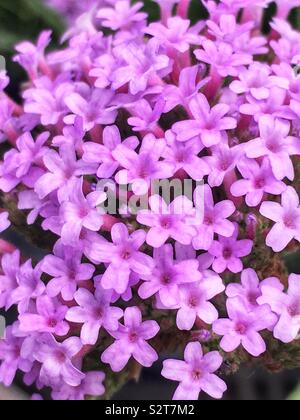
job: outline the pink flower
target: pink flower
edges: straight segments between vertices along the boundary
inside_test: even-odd
[[[34,86],[31,88],[26,90],[23,95],[25,100],[24,109],[26,113],[37,115],[43,125],[55,125],[67,114],[68,110],[67,106],[65,104],[65,98],[69,96],[73,92],[74,88],[70,82],[68,74],[62,74],[54,81],[45,76],[34,80]]]
[[[139,10],[143,7],[143,2],[138,2],[132,6],[129,0],[118,0],[114,2],[113,7],[101,7],[97,14],[97,18],[102,20],[102,25],[111,29],[115,31],[124,29],[129,29],[133,25],[140,22],[144,22],[147,16],[147,15]]]
[[[211,147],[212,154],[209,156],[204,156],[203,159],[210,168],[210,172],[208,178],[208,182],[211,188],[221,186],[225,179],[227,175],[231,173],[235,168],[238,162],[243,154],[243,147],[239,145],[230,148],[226,141],[221,141],[218,145]]]
[[[220,319],[214,322],[213,327],[213,331],[217,334],[223,337],[220,344],[221,348],[226,352],[232,352],[242,345],[246,351],[254,357],[258,357],[266,351],[266,345],[259,332],[272,327],[276,324],[277,318],[271,311],[270,307],[267,305],[263,305],[250,312],[245,302],[238,297],[227,299],[227,310],[229,319]]]
[[[20,314],[27,312],[34,300],[43,294],[45,290],[45,284],[42,282],[41,277],[42,271],[39,263],[34,269],[32,266],[32,262],[33,261],[29,260],[24,263],[16,273],[17,286],[11,293],[10,300],[11,298],[11,303],[18,305],[18,310]]]
[[[287,88],[288,82],[284,77],[271,76],[271,69],[267,65],[259,63],[254,63],[247,69],[245,68],[241,70],[238,76],[240,80],[236,80],[231,83],[230,88],[232,91],[238,94],[245,94],[250,93],[256,100],[260,100],[268,98],[270,94],[270,88],[276,86],[282,88]]]
[[[49,133],[47,132],[41,134],[34,140],[31,133],[27,132],[18,138],[16,143],[17,149],[10,150],[5,156],[5,162],[1,168],[0,188],[7,192],[10,191],[14,188],[21,182],[22,182],[29,187],[33,187],[43,172],[42,167],[42,160],[43,156],[48,150],[45,144],[49,137]]]
[[[141,224],[150,227],[146,240],[148,244],[154,248],[158,248],[165,244],[168,239],[172,238],[182,244],[187,245],[191,244],[193,238],[196,234],[196,228],[188,222],[189,217],[193,217],[194,211],[193,203],[184,196],[179,196],[168,206],[160,196],[157,195],[150,197],[149,202],[151,210],[141,210],[137,216],[137,221]]]
[[[54,255],[48,254],[41,263],[41,269],[46,273],[53,277],[47,284],[47,292],[50,297],[55,297],[61,294],[65,301],[72,301],[79,284],[91,279],[95,270],[94,265],[86,263],[81,263],[81,259],[82,255],[80,251],[69,246],[65,246],[59,241],[54,248]]]
[[[69,326],[67,322],[65,322],[65,316],[67,312],[68,308],[60,304],[46,295],[44,295],[37,298],[36,303],[36,313],[24,313],[19,316],[20,326],[20,331],[29,333],[32,332],[51,333],[58,336],[65,336],[69,331]]]
[[[185,347],[184,357],[184,361],[169,359],[165,361],[163,365],[162,376],[171,380],[181,382],[174,395],[173,400],[198,400],[199,394],[202,390],[214,398],[221,399],[227,387],[223,380],[222,380],[214,374],[221,366],[223,362],[223,360],[219,352],[211,352],[204,355],[200,343],[190,343]]]
[[[18,370],[19,370],[25,373],[30,371],[32,367],[32,363],[27,357],[23,355],[24,342],[24,338],[19,338],[15,336],[13,330],[13,326],[11,326],[6,328],[5,335],[6,338],[0,340],[0,359],[1,363],[0,368],[0,381],[7,387],[11,386],[16,375]]]
[[[130,307],[125,310],[124,315],[124,325],[120,325],[118,331],[112,333],[112,334],[116,340],[112,345],[105,350],[101,357],[102,362],[110,364],[111,369],[115,372],[120,372],[126,365],[131,357],[132,357],[143,366],[150,367],[158,358],[156,351],[146,342],[156,336],[159,331],[159,327],[156,321],[148,321],[142,322],[142,315],[140,310],[136,307]]]
[[[116,174],[116,180],[118,184],[123,185],[131,183],[133,192],[138,195],[144,195],[147,191],[147,186],[150,187],[152,181],[166,179],[172,176],[174,172],[173,169],[175,166],[167,162],[159,160],[166,146],[165,141],[161,139],[157,139],[151,134],[145,136],[142,142],[141,147],[138,153],[133,150],[125,144],[118,145],[112,153],[113,158],[124,168]]]
[[[94,142],[88,142],[83,145],[83,161],[89,164],[95,164],[100,165],[97,171],[98,178],[102,178],[106,179],[111,177],[117,170],[119,166],[119,162],[113,157],[113,153],[119,145],[123,144],[127,148],[132,150],[136,149],[138,145],[138,141],[137,137],[130,137],[126,139],[122,143],[120,134],[119,129],[115,126],[107,126],[103,131],[103,144],[99,144]]]
[[[213,243],[214,235],[216,233],[225,237],[231,237],[235,228],[233,223],[227,219],[235,212],[235,206],[231,201],[227,200],[219,202],[215,206],[212,190],[208,185],[205,185],[204,196],[204,217],[203,224],[197,228],[197,234],[193,239],[193,247],[197,250],[208,250]],[[195,196],[199,193],[196,189]]]
[[[157,102],[153,110],[151,106],[144,98],[131,106],[128,106],[128,109],[133,113],[133,117],[128,118],[128,124],[133,127],[133,131],[138,131],[143,132],[144,131],[154,132],[157,127],[158,122],[161,117],[165,107],[165,102],[163,99]]]
[[[244,300],[248,306],[249,310],[250,311],[256,308],[261,304],[266,303],[261,301],[260,299],[262,295],[262,290],[264,286],[269,286],[283,292],[283,286],[278,279],[274,277],[270,278],[260,281],[258,276],[256,272],[252,269],[247,269],[242,272],[241,277],[241,284],[237,283],[231,283],[227,286],[226,290],[226,294],[228,298],[238,297]]]
[[[97,124],[103,124],[107,125],[115,122],[117,114],[116,111],[110,108],[114,95],[113,91],[105,89],[95,89],[86,99],[78,93],[72,93],[65,97],[65,103],[72,113],[64,118],[65,124],[74,124],[76,117],[80,116],[83,120],[83,126],[86,131],[90,131]]]
[[[146,234],[143,230],[136,230],[133,234],[129,235],[127,227],[123,224],[119,223],[112,227],[111,234],[113,244],[104,239],[93,247],[91,255],[94,260],[103,263],[109,264],[101,280],[102,287],[107,290],[114,290],[121,295],[126,291],[129,283],[131,272],[135,273],[141,276],[147,276],[151,274],[154,264],[152,258],[139,250],[145,242]]]
[[[13,300],[12,302],[11,294],[18,286],[17,274],[20,268],[20,252],[21,251],[17,250],[12,253],[7,253],[2,256],[1,263],[0,288],[0,308],[5,308],[7,311],[13,304]]]
[[[40,35],[37,41],[37,45],[34,44],[28,41],[20,42],[16,47],[18,54],[14,57],[14,61],[18,63],[30,74],[31,78],[36,77],[38,71],[39,65],[43,65],[44,55],[45,50],[51,42],[52,31],[43,31]]]
[[[171,307],[179,303],[179,292],[181,284],[197,282],[203,277],[198,270],[199,264],[196,260],[174,261],[174,253],[172,245],[164,245],[163,247],[154,250],[154,260],[156,264],[154,269],[149,276],[142,276],[142,278],[145,282],[139,287],[139,296],[143,299],[147,299],[157,293],[161,302],[167,307]]]
[[[165,112],[169,112],[177,106],[179,105],[183,105],[187,108],[191,99],[197,95],[200,89],[208,83],[209,78],[205,78],[199,81],[201,74],[201,65],[195,65],[197,66],[187,67],[181,70],[179,78],[178,86],[173,84],[169,84],[164,87],[162,94],[163,98],[166,102],[165,108]]]
[[[42,382],[51,386],[59,386],[62,380],[68,385],[76,387],[80,385],[85,376],[82,372],[75,367],[73,363],[73,358],[79,353],[82,348],[82,344],[79,338],[75,337],[71,337],[61,343],[57,342],[52,335],[47,334],[41,338],[41,343],[36,348],[34,352],[34,356],[38,362],[42,365],[40,373],[40,378]]]
[[[242,240],[238,240],[239,230],[237,223],[235,226],[235,230],[232,236],[227,238],[220,235],[218,241],[214,241],[212,245],[209,249],[209,254],[215,258],[213,262],[213,269],[218,273],[223,273],[227,269],[234,273],[240,273],[243,269],[243,264],[240,258],[248,256],[251,252],[253,247],[253,241],[246,239]]]
[[[300,144],[299,139],[289,136],[290,130],[290,122],[276,119],[270,116],[266,116],[259,119],[260,138],[250,141],[246,146],[246,153],[249,158],[257,158],[265,156],[268,156],[276,179],[281,180],[286,177],[292,181],[295,175],[293,165],[290,156],[300,154]]]
[[[110,306],[111,298],[112,293],[103,290],[102,288],[98,287],[95,293],[95,295],[83,288],[79,289],[74,295],[75,300],[79,306],[77,306],[70,308],[66,316],[67,320],[74,323],[83,324],[81,332],[81,340],[84,345],[95,345],[98,339],[99,332],[102,327],[106,329],[109,332],[118,330],[119,325],[118,321],[123,315],[123,311],[119,308]]]
[[[61,217],[64,222],[61,233],[62,242],[66,245],[77,245],[80,239],[80,235],[83,228],[96,232],[100,229],[103,223],[103,219],[102,215],[104,211],[97,207],[106,200],[106,194],[99,191],[92,192],[85,197],[83,193],[83,179],[76,178],[69,190],[69,200],[64,202],[61,206]]]
[[[180,296],[180,302],[178,306],[179,310],[177,313],[177,325],[180,330],[191,330],[198,318],[206,324],[211,324],[218,319],[218,312],[214,305],[210,301],[225,290],[225,287],[221,278],[216,274],[206,270],[203,275],[203,279],[197,282],[181,285],[179,290]]]
[[[214,68],[215,68],[219,75],[223,77],[227,77],[229,75],[233,76],[237,76],[240,68],[245,65],[251,64],[253,60],[252,56],[248,54],[240,53],[235,53],[231,45],[227,43],[222,42],[216,43],[206,38],[202,43],[202,48],[195,51],[196,58],[200,61],[209,64]]]
[[[188,51],[191,45],[199,45],[200,41],[200,37],[190,28],[190,21],[183,19],[178,16],[175,16],[168,19],[165,27],[163,24],[157,23],[151,23],[144,32],[151,35],[161,43],[164,47],[174,49],[182,53]]]
[[[187,141],[195,137],[199,136],[206,147],[210,147],[221,142],[221,132],[228,130],[235,129],[237,125],[236,120],[230,117],[225,117],[229,110],[229,106],[224,104],[218,104],[211,109],[206,97],[202,94],[198,94],[195,98],[192,98],[189,104],[189,108],[194,119],[194,120],[181,121],[173,125],[172,129],[177,136],[177,141]]]
[[[244,179],[236,181],[231,187],[231,193],[236,197],[238,197],[246,195],[246,204],[250,207],[257,207],[261,202],[265,193],[275,195],[281,195],[286,189],[286,184],[276,179],[273,174],[269,160],[267,158],[263,159],[261,167],[256,160],[244,158],[237,164],[238,168]]]
[[[274,202],[263,202],[260,209],[260,213],[265,217],[275,222],[276,223],[268,234],[266,241],[267,245],[271,247],[275,253],[283,251],[292,240],[295,239],[300,243],[300,213],[299,196],[293,187],[287,187],[286,191],[282,195],[281,204]]]
[[[277,288],[272,285],[262,285],[262,295],[258,300],[259,304],[269,304],[273,312],[279,316],[279,320],[274,329],[274,337],[279,340],[285,343],[289,343],[295,340],[298,336],[300,328],[300,276],[292,273],[289,277],[289,286],[287,294],[283,293],[283,288]]]
[[[88,396],[100,397],[105,393],[105,389],[103,383],[105,378],[105,374],[101,372],[88,372],[85,377],[82,381],[81,384],[75,387],[69,385],[65,383],[60,387],[54,389],[51,395],[54,400],[64,401],[68,400],[75,401],[83,401]]]
[[[158,76],[164,76],[170,72],[170,61],[167,55],[159,54],[159,46],[156,40],[152,38],[144,48],[137,47],[133,42],[125,46],[120,46],[118,51],[121,57],[124,61],[124,66],[119,67],[113,74],[113,88],[117,89],[129,83],[129,90],[132,95],[135,95],[147,88],[150,81]]]
[[[65,144],[60,147],[59,153],[51,149],[44,151],[43,161],[46,168],[47,172],[40,177],[35,184],[35,191],[42,200],[52,192],[57,191],[58,198],[60,202],[64,201],[70,185],[72,186],[77,176],[89,174],[93,173],[94,166],[90,164],[86,164],[81,160],[77,160],[76,156],[76,152],[73,145],[71,146]]]
[[[199,139],[196,138],[184,143],[176,141],[176,135],[170,130],[166,132],[167,147],[164,149],[163,154],[166,163],[168,163],[174,167],[174,176],[178,171],[183,170],[193,179],[197,181],[201,180],[206,175],[210,173],[210,168],[206,162],[204,158],[198,158],[199,154],[204,148]]]

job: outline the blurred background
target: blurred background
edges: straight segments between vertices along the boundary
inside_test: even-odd
[[[14,53],[14,45],[22,40],[32,40],[36,39],[40,31],[46,29],[53,29],[53,39],[51,48],[55,48],[58,44],[66,25],[63,16],[47,6],[47,2],[54,4],[56,0],[0,0],[0,55],[5,56],[7,69],[12,82],[8,89],[10,95],[18,100],[20,84],[26,79],[26,75],[21,68],[11,60]],[[300,400],[300,370],[283,372],[278,374],[271,374],[260,368],[246,368],[237,374],[226,379],[229,390],[225,398],[231,400],[283,400],[287,399]],[[115,396],[115,400],[170,400],[177,385],[162,378],[160,374],[162,362],[158,362],[153,368],[143,371],[140,383],[130,382]],[[20,247],[25,256],[39,259],[43,254],[40,250],[31,246],[18,234],[11,230],[4,237]],[[0,400],[15,399],[28,399],[28,390],[22,388],[21,381],[17,382],[13,389],[5,389],[0,386]],[[201,4],[200,0],[193,0],[190,12],[191,21],[196,21],[200,18],[206,18],[206,10]],[[158,17],[158,5],[150,0],[144,0],[145,8],[152,20]],[[287,263],[290,271],[300,274],[300,253],[288,259]],[[300,28],[300,8],[291,14],[290,19],[294,26]],[[268,30],[268,23],[276,10],[273,4],[267,13],[263,29]],[[70,3],[79,4],[81,0],[65,0]],[[15,315],[12,311],[9,316],[12,321]]]

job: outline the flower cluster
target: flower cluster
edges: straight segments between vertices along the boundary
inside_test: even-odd
[[[300,145],[300,76],[297,71],[300,58],[300,34],[287,21],[290,10],[300,4],[299,0],[277,0],[277,11],[268,34],[261,33],[263,15],[271,0],[203,0],[210,18],[192,25],[188,18],[189,0],[156,0],[161,9],[161,20],[149,23],[142,3],[128,0],[59,1],[50,0],[49,4],[66,14],[72,23],[63,38],[63,46],[58,50],[46,52],[51,40],[51,31],[42,32],[36,44],[24,42],[16,46],[17,54],[14,59],[27,71],[28,81],[23,87],[21,104],[15,103],[5,92],[10,80],[4,70],[0,74],[0,138],[5,150],[0,168],[1,212],[0,231],[4,231],[22,215],[26,214],[28,231],[34,232],[34,240],[46,236],[47,255],[37,261],[25,260],[19,251],[1,240],[0,309],[18,308],[18,320],[6,329],[5,339],[0,340],[0,381],[9,387],[18,371],[24,372],[24,384],[50,388],[53,400],[76,400],[104,395],[105,391],[105,370],[119,372],[134,364],[150,368],[158,359],[169,327],[176,342],[174,352],[184,350],[184,360],[164,360],[162,375],[179,383],[174,399],[197,399],[201,390],[216,398],[222,398],[227,386],[216,374],[227,357],[238,348],[256,359],[268,350],[266,339],[288,344],[297,339],[300,327],[300,275],[290,274],[288,290],[280,273],[262,278],[273,258],[278,258],[281,252],[297,249],[300,241],[299,167]],[[192,181],[191,195],[185,191],[166,198],[160,191],[152,192],[153,181]],[[101,182],[113,184],[116,201],[143,201],[145,205],[134,212],[130,204],[114,212],[104,211],[110,192]],[[257,268],[253,262],[259,253],[268,250],[271,259]]]

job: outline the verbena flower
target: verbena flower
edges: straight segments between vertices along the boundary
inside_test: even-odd
[[[205,392],[211,396],[218,399],[222,397],[227,388],[225,382],[215,375],[215,372],[219,369],[223,362],[221,355],[217,352],[211,352],[203,355],[202,349],[200,343],[189,343],[185,349],[184,356],[184,361],[170,359],[165,361],[163,366],[162,375],[168,379],[180,382],[180,384],[176,390],[173,399],[176,400],[188,400],[190,399],[197,400],[201,391]]]
[[[193,24],[189,19],[190,0],[155,0],[160,9],[160,19],[151,22],[141,3],[125,0],[47,0],[66,20],[67,30],[58,49],[49,51],[51,31],[42,31],[36,43],[27,41],[17,44],[15,60],[27,72],[27,79],[15,94],[20,100],[12,99],[9,73],[0,69],[0,140],[2,152],[0,166],[0,232],[4,232],[11,224],[40,250],[32,261],[4,239],[0,240],[0,309],[16,312],[16,322],[7,327],[0,342],[0,382],[9,387],[21,371],[25,386],[33,386],[40,392],[31,399],[76,400],[111,395],[123,380],[135,376],[140,366],[149,367],[167,353],[176,354],[185,348],[184,361],[166,359],[161,375],[179,383],[174,399],[197,399],[201,390],[216,398],[222,398],[227,385],[215,374],[224,362],[218,350],[222,348],[227,371],[235,370],[246,358],[240,346],[255,359],[265,353],[269,365],[279,366],[274,353],[279,341],[287,344],[279,364],[291,363],[300,329],[299,276],[291,273],[287,291],[282,251],[294,253],[300,240],[299,171],[300,137],[300,34],[287,19],[292,8],[299,5],[299,0],[277,0],[268,35],[262,30],[266,8],[271,4],[271,0],[202,0],[209,17]],[[125,370],[112,380],[111,373]],[[204,356],[199,340],[208,351]]]

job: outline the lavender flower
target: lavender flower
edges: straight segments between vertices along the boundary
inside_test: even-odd
[[[260,209],[261,214],[265,217],[275,222],[275,224],[269,233],[266,242],[275,252],[280,252],[285,249],[290,242],[295,238],[299,243],[300,239],[300,212],[299,197],[296,191],[291,187],[287,187],[286,191],[282,195],[281,205],[275,202],[263,202]]]
[[[204,355],[200,343],[189,343],[186,347],[184,354],[184,361],[174,360],[170,359],[165,361],[163,366],[162,375],[168,379],[180,382],[180,383],[173,397],[174,400],[198,400],[199,394],[202,390],[214,398],[221,399],[227,388],[226,383],[213,373],[219,369],[223,362],[221,355],[217,352],[211,352]]]
[[[74,294],[74,298],[79,306],[77,307],[70,308],[66,316],[66,319],[74,323],[84,323],[81,332],[81,340],[84,345],[88,344],[92,345],[96,344],[101,327],[103,327],[109,331],[117,331],[119,326],[118,320],[123,317],[123,311],[119,308],[110,306],[111,298],[112,293],[104,290],[98,287],[94,295],[86,289],[80,289]]]
[[[142,316],[140,310],[136,307],[130,307],[125,310],[124,315],[124,325],[120,325],[118,331],[112,333],[112,334],[116,340],[112,345],[105,350],[101,357],[102,362],[110,364],[111,368],[114,372],[119,372],[125,367],[131,357],[138,361],[142,366],[149,367],[158,359],[157,353],[155,351],[146,341],[156,336],[159,330],[158,324],[154,321],[146,321],[142,322]]]
[[[213,325],[213,329],[216,334],[223,336],[220,345],[223,350],[227,352],[231,352],[238,348],[241,344],[253,357],[258,357],[266,351],[266,345],[259,332],[272,327],[276,324],[277,318],[271,311],[269,305],[263,305],[250,312],[247,307],[244,301],[237,297],[227,299],[227,308],[229,319],[218,319]]]

